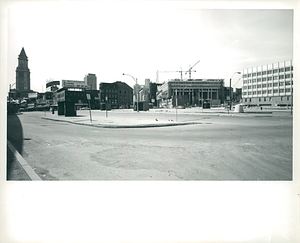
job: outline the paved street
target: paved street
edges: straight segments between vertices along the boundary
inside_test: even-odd
[[[200,114],[178,114],[178,120],[182,122],[193,121],[198,123],[193,125],[140,128],[105,128],[80,125],[43,119],[40,117],[59,117],[48,112],[29,112],[14,116],[8,116],[8,138],[35,172],[44,180],[292,180],[292,114],[287,111],[280,111],[269,114],[248,114],[244,113],[239,115]],[[174,119],[174,113],[170,112],[150,113],[152,112],[125,113],[115,111],[108,114],[110,119],[123,119],[131,116],[131,119],[150,120],[169,121]],[[80,111],[77,119],[89,120],[88,111]],[[106,116],[103,111],[92,111],[95,119]]]

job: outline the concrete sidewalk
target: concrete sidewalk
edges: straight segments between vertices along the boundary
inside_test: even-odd
[[[57,113],[53,114],[47,114],[46,116],[42,116],[41,118],[55,121],[73,123],[73,124],[84,125],[106,128],[136,128],[155,127],[174,126],[183,125],[198,124],[201,122],[195,121],[186,121],[176,122],[176,118],[168,114],[164,114],[159,116],[151,112],[144,112],[142,111],[138,113],[134,111],[126,110],[114,110],[106,112],[107,111],[93,110],[91,112],[91,120],[89,110],[77,110],[77,116],[72,117],[58,116]]]
[[[48,112],[43,116],[41,118],[55,121],[71,123],[81,125],[86,125],[105,128],[138,128],[153,127],[176,126],[181,125],[202,124],[199,121],[199,115],[230,115],[228,116],[237,115],[264,114],[272,114],[272,111],[262,111],[260,110],[242,113],[237,113],[233,111],[229,111],[223,108],[201,109],[203,108],[190,108],[188,109],[165,109],[152,109],[148,111],[143,111],[137,112],[130,109],[121,109],[108,111],[94,110],[91,111],[91,119],[89,110],[77,110],[77,116],[71,117],[73,116],[67,117],[63,115],[58,116],[56,111],[54,114]],[[184,114],[195,115],[195,120],[191,119],[191,117],[185,122],[182,118]],[[177,116],[181,118],[176,119]]]

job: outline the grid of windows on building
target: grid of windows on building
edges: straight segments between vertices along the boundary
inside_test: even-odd
[[[197,106],[204,106],[208,101],[211,106],[217,106],[224,103],[225,98],[224,81],[223,79],[190,79],[186,80],[172,79],[164,82],[161,86],[157,87],[157,97],[158,107],[171,107],[180,106],[184,107]]]
[[[242,70],[242,104],[250,106],[292,106],[293,84],[293,60],[288,60],[290,61],[286,61],[259,66],[247,68]]]
[[[111,108],[130,108],[130,107],[133,103],[133,89],[125,83],[118,81],[117,82],[111,83],[102,83],[102,81],[99,85],[99,95],[100,103],[106,103],[111,104]]]

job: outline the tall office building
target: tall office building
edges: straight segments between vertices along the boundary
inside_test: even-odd
[[[97,78],[95,74],[90,74],[90,73],[84,77],[84,81],[88,87],[88,89],[93,90],[97,90]]]
[[[23,47],[18,58],[18,66],[16,69],[16,89],[20,90],[21,96],[25,96],[27,95],[22,95],[22,93],[28,93],[29,90],[30,92],[30,71],[28,67],[28,59],[24,49]]]
[[[242,93],[243,102],[245,105],[264,106],[288,106],[292,105],[293,87],[293,60],[288,60],[290,61],[286,61],[260,66],[247,68],[241,71],[243,75],[242,78],[243,82]]]

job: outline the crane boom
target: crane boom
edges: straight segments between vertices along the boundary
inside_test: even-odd
[[[184,71],[180,70],[182,71],[158,71],[157,69],[157,74],[156,81],[158,84],[159,80],[159,73],[163,73],[174,72],[180,72],[181,74],[181,80],[182,78],[182,72]]]
[[[195,66],[200,62],[200,60],[196,62],[193,66],[189,68],[189,70],[185,72],[185,74],[189,73],[189,78],[191,78],[191,71],[194,67]]]
[[[159,80],[159,73],[166,73],[175,72],[179,72],[181,75],[181,81],[182,79],[182,73],[186,72],[185,73],[186,75],[189,71],[190,75],[191,78],[191,72],[193,72],[191,71],[196,72],[195,70],[191,70],[199,61],[200,63],[200,59],[195,65],[188,70],[187,71],[183,71],[181,67],[181,70],[179,71],[158,71],[157,69],[156,81],[158,84]]]

